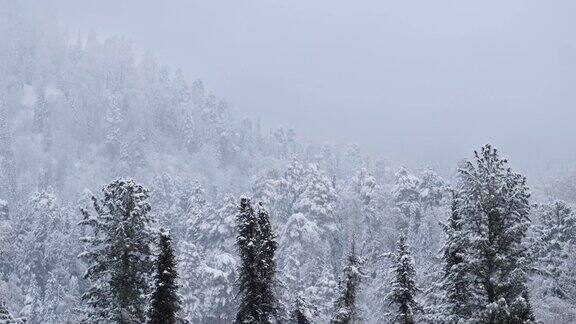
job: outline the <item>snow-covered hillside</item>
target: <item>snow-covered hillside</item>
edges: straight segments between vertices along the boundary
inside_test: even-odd
[[[247,257],[259,258],[258,277],[277,320],[307,319],[315,323],[384,323],[455,323],[458,317],[481,323],[526,323],[534,319],[550,323],[576,322],[576,218],[571,208],[576,192],[572,177],[539,185],[538,202],[530,197],[524,178],[510,169],[491,146],[484,147],[457,171],[443,179],[433,169],[410,170],[363,153],[358,145],[319,144],[300,138],[292,128],[272,128],[246,117],[208,90],[200,80],[186,80],[181,73],[156,61],[151,54],[136,55],[129,40],[118,37],[102,39],[96,34],[73,36],[52,21],[23,12],[17,1],[7,1],[0,11],[0,323],[14,323],[25,317],[29,323],[76,323],[83,319],[92,324],[105,317],[112,322],[130,323],[141,321],[148,315],[148,300],[163,297],[154,286],[155,280],[175,280],[180,302],[179,317],[193,323],[230,323],[262,301],[251,300],[243,280],[250,280]],[[178,277],[159,276],[157,256],[173,252],[176,258],[165,257],[166,274],[178,273]],[[113,255],[123,255],[135,266],[122,273],[123,263]],[[251,197],[252,206],[241,205],[241,196]],[[128,301],[115,305],[118,295]],[[116,279],[127,272],[132,276]]]

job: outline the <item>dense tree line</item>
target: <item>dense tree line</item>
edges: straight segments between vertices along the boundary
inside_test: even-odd
[[[436,285],[440,290],[440,301],[430,315],[417,299],[423,291],[418,285],[415,262],[405,234],[399,236],[390,266],[392,277],[386,299],[391,307],[384,317],[395,323],[415,323],[424,320],[440,323],[476,322],[481,323],[530,323],[535,321],[528,290],[529,252],[526,239],[529,226],[529,196],[524,177],[513,172],[490,145],[485,145],[475,156],[474,162],[468,162],[461,168],[458,188],[452,190],[450,214],[444,229],[446,237],[443,252],[443,274]],[[118,179],[103,187],[103,198],[92,197],[92,212],[82,206],[83,219],[80,224],[89,228],[81,239],[85,244],[85,251],[78,256],[88,264],[85,274],[89,286],[82,298],[84,302],[82,321],[88,323],[110,322],[121,323],[180,323],[186,317],[181,315],[177,261],[170,234],[161,229],[155,238],[148,190],[131,180]],[[238,267],[236,323],[277,323],[285,319],[298,323],[311,322],[309,305],[319,306],[299,295],[291,312],[287,312],[279,298],[280,283],[277,279],[276,254],[279,246],[269,213],[261,202],[254,208],[250,199],[242,197],[236,215],[236,245],[240,262]],[[359,294],[365,275],[363,258],[356,253],[356,242],[352,241],[334,300],[330,323],[357,323],[363,321]],[[555,279],[559,279],[558,264],[564,257],[553,255],[564,252],[555,250],[546,243],[556,236],[561,241],[569,240],[575,223],[569,209],[558,202],[546,213],[543,225],[537,228],[543,233],[538,252],[552,259],[546,262]],[[554,285],[549,293],[566,298],[565,287]],[[402,227],[406,233],[420,231],[420,227]],[[158,254],[152,257],[156,241]]]
[[[445,228],[445,242],[442,255],[443,273],[436,285],[440,291],[440,300],[430,315],[420,304],[417,296],[423,292],[417,282],[415,261],[405,235],[400,234],[391,263],[392,277],[386,299],[391,307],[385,315],[390,322],[410,324],[426,320],[439,323],[475,322],[480,323],[531,323],[535,321],[528,290],[528,273],[531,268],[527,237],[529,226],[529,196],[525,178],[511,170],[489,144],[475,154],[475,159],[461,167],[458,188],[451,190],[451,207]],[[86,251],[80,255],[88,265],[85,277],[91,285],[82,298],[87,306],[83,321],[89,323],[108,321],[120,323],[176,323],[183,320],[179,315],[181,301],[178,291],[176,260],[170,235],[163,231],[159,233],[158,255],[153,266],[151,259],[155,239],[152,233],[148,191],[131,180],[119,179],[103,188],[103,199],[92,198],[95,215],[82,208],[83,219],[79,224],[89,226],[90,230],[82,239],[86,244]],[[276,256],[278,245],[268,212],[260,202],[255,209],[250,199],[241,197],[236,219],[236,245],[240,260],[237,279],[238,299],[235,323],[274,323],[289,320],[298,323],[312,322],[306,304],[312,302],[299,295],[290,314],[284,309],[279,299],[279,283],[277,279]],[[359,294],[364,276],[362,256],[357,255],[356,243],[352,240],[332,309],[331,323],[357,323],[362,321]],[[560,273],[557,265],[563,258],[546,243],[556,236],[560,242],[570,238],[575,224],[569,210],[559,202],[544,214],[544,224],[537,229],[543,233],[538,252],[552,259],[545,263],[558,281]],[[565,287],[554,285],[549,293],[566,298]],[[418,227],[403,227],[406,233],[422,230]],[[142,299],[152,287],[154,290],[149,301]]]
[[[363,304],[361,294],[370,278],[366,271],[370,254],[358,255],[355,240],[350,241],[350,250],[341,261],[340,283],[332,286],[327,299],[333,305],[326,309],[324,302],[305,293],[312,286],[301,285],[302,289],[291,301],[283,291],[286,287],[282,277],[293,275],[279,270],[277,252],[282,250],[284,242],[291,244],[298,241],[279,241],[271,215],[261,202],[254,207],[250,199],[242,198],[238,207],[231,200],[221,212],[208,206],[199,196],[186,203],[204,207],[198,210],[190,206],[204,226],[191,233],[176,222],[173,227],[185,229],[177,234],[180,241],[195,237],[197,242],[225,243],[219,235],[235,235],[234,249],[239,261],[233,272],[235,279],[226,283],[234,295],[222,295],[233,306],[236,323],[313,322],[328,314],[331,323],[358,323],[381,311],[381,317],[396,323],[432,322],[437,323],[477,322],[482,323],[530,323],[536,320],[530,296],[530,275],[546,283],[537,293],[568,303],[574,294],[574,280],[569,265],[576,222],[571,209],[563,201],[537,207],[538,224],[531,226],[529,194],[525,178],[511,169],[494,148],[487,144],[460,168],[457,185],[446,194],[449,206],[443,229],[445,236],[440,263],[436,264],[440,275],[435,282],[419,283],[417,262],[407,241],[419,244],[417,233],[426,229],[422,221],[418,227],[398,225],[397,232],[401,233],[389,263],[391,284],[381,287],[384,308],[372,309]],[[183,253],[186,249],[174,249],[171,235],[155,227],[159,220],[150,203],[149,191],[132,180],[118,179],[105,186],[101,196],[80,200],[81,218],[78,231],[65,233],[63,212],[54,196],[45,192],[37,193],[22,210],[18,239],[22,246],[31,247],[21,260],[29,280],[24,309],[19,314],[35,324],[45,314],[66,310],[62,315],[89,323],[108,321],[120,323],[180,323],[190,318],[182,309],[181,287],[203,283],[186,282],[196,277],[178,275],[178,260],[189,262],[207,262],[192,251],[191,260]],[[75,232],[84,245],[79,256],[85,266],[83,287],[82,303],[72,300],[66,287],[59,287],[55,275],[63,266],[51,261],[50,253],[61,253],[67,249],[57,241]],[[309,200],[296,206],[310,206],[310,200],[327,196],[319,193],[309,194],[306,182],[297,185],[288,181],[303,181],[303,177],[287,177],[279,183],[292,195],[301,194]],[[313,230],[328,219],[323,216],[319,220],[300,222],[297,228],[284,227],[291,236],[306,238],[300,231]],[[391,192],[407,191],[402,186],[414,187],[413,183],[401,180]],[[294,161],[288,172],[305,174],[306,170]],[[48,294],[59,294],[63,300],[52,308]],[[316,209],[315,213],[303,212],[293,214],[320,217],[327,209]],[[16,321],[2,302],[2,312],[7,320]],[[297,253],[292,262],[305,262],[297,256],[311,251],[292,249]],[[398,217],[409,219],[413,216],[400,207]],[[409,195],[412,204],[421,204],[419,198]],[[358,223],[348,228],[355,237]],[[314,191],[323,190],[316,178]],[[317,236],[315,243],[322,237],[321,233],[308,232]],[[314,177],[317,171],[313,167],[308,175]],[[406,178],[405,170],[401,170],[398,177]],[[383,272],[372,271],[372,276],[381,276]],[[216,216],[213,227],[207,219]],[[326,201],[319,201],[317,206],[326,206]],[[272,206],[281,202],[267,200]]]

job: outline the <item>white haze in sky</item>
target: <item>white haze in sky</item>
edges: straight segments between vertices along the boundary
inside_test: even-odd
[[[267,127],[294,126],[298,132],[321,141],[357,142],[366,149],[404,162],[427,161],[432,164],[453,164],[487,141],[505,151],[515,164],[524,168],[572,163],[576,141],[576,38],[575,1],[486,0],[482,1],[438,1],[232,0],[173,0],[169,1],[117,0],[53,0],[49,1],[29,1],[29,5],[56,17],[70,28],[70,33],[96,31],[108,35],[121,35],[131,38],[136,46],[154,53],[161,61],[182,69],[189,79],[202,78],[213,92],[228,99],[234,105],[251,116],[259,116]]]

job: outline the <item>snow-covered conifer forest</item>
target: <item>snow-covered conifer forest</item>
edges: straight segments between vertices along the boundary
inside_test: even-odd
[[[200,80],[189,79],[169,62],[158,62],[152,54],[138,54],[126,38],[91,33],[76,35],[47,18],[29,14],[15,1],[3,1],[0,13],[0,323],[58,324],[73,323],[462,323],[576,323],[576,171],[527,179],[496,143],[469,148],[469,154],[446,168],[413,167],[363,151],[361,144],[324,144],[299,135],[298,130],[265,125],[256,117],[246,117]]]

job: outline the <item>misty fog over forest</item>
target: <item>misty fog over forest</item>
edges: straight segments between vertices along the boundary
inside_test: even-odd
[[[190,323],[576,323],[576,90],[575,2],[502,1],[280,1],[274,0],[148,1],[0,0],[0,324],[123,323],[179,324]]]

